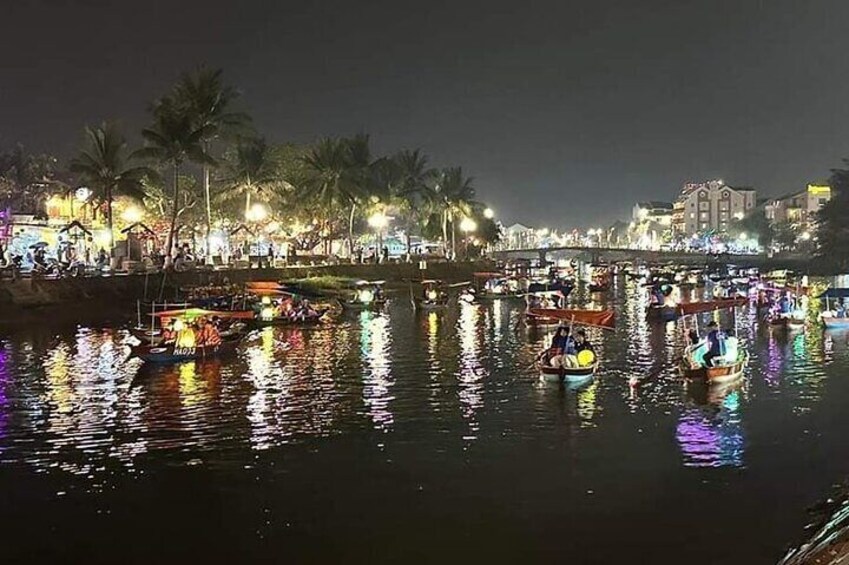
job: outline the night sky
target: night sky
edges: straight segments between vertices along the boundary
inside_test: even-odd
[[[71,156],[84,124],[119,118],[132,131],[145,124],[147,103],[167,89],[180,72],[201,63],[224,69],[226,79],[243,91],[242,105],[254,115],[259,130],[271,140],[307,142],[323,136],[370,132],[378,152],[421,146],[437,166],[462,165],[503,221],[565,227],[588,226],[626,216],[636,199],[672,199],[684,181],[720,178],[733,185],[754,185],[764,195],[785,193],[822,178],[849,153],[849,2],[809,0],[515,2],[338,2],[54,1],[6,1],[0,27],[0,147],[20,141],[31,148]]]

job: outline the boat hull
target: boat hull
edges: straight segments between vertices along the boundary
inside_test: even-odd
[[[689,380],[699,380],[710,383],[728,383],[741,377],[748,362],[748,353],[745,353],[743,357],[734,364],[710,367],[691,368],[687,365],[686,361],[682,359],[679,368],[682,377]]]
[[[849,328],[849,318],[826,317],[824,316],[822,320],[825,327],[831,329],[845,329]]]
[[[219,344],[213,346],[179,347],[173,344],[160,346],[149,344],[132,347],[132,355],[150,363],[171,363],[194,360],[200,360],[219,357],[234,352],[241,340],[241,337],[223,341]]]
[[[561,382],[572,384],[583,382],[593,377],[597,370],[599,363],[597,362],[585,367],[569,368],[564,367],[558,368],[550,367],[539,361],[537,361],[536,366],[540,379],[546,382],[558,383]]]

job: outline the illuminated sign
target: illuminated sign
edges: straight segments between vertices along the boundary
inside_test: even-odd
[[[831,191],[830,186],[824,185],[820,185],[808,184],[807,189],[808,193],[814,195],[830,195]]]

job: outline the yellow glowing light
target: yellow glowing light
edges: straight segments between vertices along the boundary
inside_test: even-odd
[[[267,305],[271,303],[271,300],[269,296],[264,296],[261,298],[261,302],[263,305]]]
[[[255,203],[246,211],[245,216],[246,220],[253,222],[261,222],[266,218],[268,213],[267,213],[266,207],[259,203]]]
[[[176,319],[174,323],[174,329],[177,333],[178,332],[182,331],[185,327],[185,326],[184,322],[180,319]]]
[[[377,212],[368,217],[368,224],[373,228],[378,230],[384,228],[388,225],[388,217],[381,212]]]
[[[265,231],[270,234],[279,231],[280,227],[280,226],[279,222],[273,221],[266,226]]]
[[[461,231],[467,233],[475,231],[477,228],[477,224],[472,218],[464,217],[460,223],[460,227]]]
[[[436,290],[429,290],[427,294],[427,298],[432,301],[436,300],[438,296],[438,294]]]
[[[805,241],[810,240],[811,236],[810,232],[806,231],[804,231],[800,236],[801,239]]]
[[[359,292],[359,299],[363,304],[367,304],[371,303],[374,299],[374,294],[372,290],[368,289],[364,289]]]
[[[748,239],[748,234],[744,232],[739,235],[739,239],[742,241],[744,241]]]
[[[260,317],[264,320],[271,320],[273,317],[274,313],[272,308],[270,307],[266,307],[262,309],[260,313]]]
[[[97,245],[102,247],[106,247],[110,246],[112,240],[111,235],[109,231],[104,229],[105,230],[98,230],[94,235],[94,240]]]
[[[827,185],[818,185],[808,184],[807,189],[808,193],[812,195],[830,195],[831,191],[831,187]]]
[[[492,219],[495,215],[494,211],[490,208],[486,208],[483,212],[484,217],[487,219]]]
[[[135,206],[130,206],[126,208],[122,214],[122,219],[128,223],[133,223],[140,222],[143,218],[143,211],[139,208]]]

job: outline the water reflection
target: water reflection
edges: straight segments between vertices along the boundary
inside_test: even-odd
[[[745,378],[730,388],[684,388],[674,368],[683,343],[681,324],[659,324],[646,319],[646,292],[638,285],[627,281],[615,297],[592,297],[600,306],[616,308],[618,328],[614,331],[587,330],[603,364],[598,376],[577,388],[539,385],[531,362],[550,337],[550,329],[526,325],[520,303],[502,299],[481,305],[456,305],[443,311],[414,314],[397,304],[384,313],[363,312],[336,323],[310,328],[265,328],[251,333],[232,358],[151,367],[126,358],[127,333],[80,328],[64,333],[47,328],[11,337],[0,346],[0,463],[23,462],[40,471],[64,470],[99,484],[108,462],[132,472],[142,454],[148,459],[166,458],[184,463],[255,451],[273,452],[293,443],[319,442],[331,435],[350,436],[378,431],[381,445],[414,435],[423,450],[450,451],[454,439],[467,448],[472,442],[530,440],[553,446],[560,440],[549,435],[567,429],[572,442],[592,434],[655,425],[668,428],[651,441],[666,442],[689,468],[746,465],[746,426],[753,398],[769,404],[768,414],[802,416],[818,409],[833,383],[828,377],[849,366],[849,335],[810,328],[798,333],[774,332],[749,315],[717,317],[724,327],[734,322],[752,357]],[[610,457],[629,445],[583,442]],[[639,387],[629,387],[631,377],[639,378]]]
[[[390,393],[394,380],[391,371],[391,363],[390,350],[392,341],[389,331],[389,320],[387,316],[370,312],[363,312],[360,317],[361,328],[361,352],[366,365],[366,369],[363,379],[363,400],[366,406],[367,412],[374,425],[375,429],[386,432],[390,431],[395,418],[390,408],[393,398]]]

